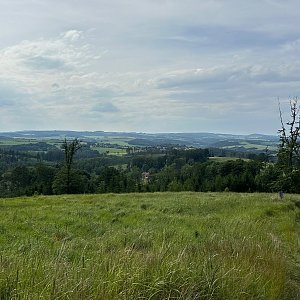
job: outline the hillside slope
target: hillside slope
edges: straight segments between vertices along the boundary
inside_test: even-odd
[[[0,299],[189,299],[300,299],[300,260],[299,249],[300,213],[294,202],[298,196],[287,196],[283,202],[278,201],[276,195],[265,194],[199,193],[156,193],[152,194],[133,194],[77,195],[4,199],[0,199],[0,250]]]

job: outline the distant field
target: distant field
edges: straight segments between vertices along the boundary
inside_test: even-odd
[[[211,146],[223,149],[241,151],[260,151],[264,152],[267,146],[269,151],[277,151],[277,142],[273,141],[260,139],[256,140],[230,139],[229,138],[225,139],[221,137],[215,138],[215,142],[211,141],[212,144],[203,143],[204,141],[200,138],[197,143],[186,136],[182,138],[171,135],[166,135],[162,137],[158,135],[152,134],[151,135],[143,134],[142,137],[136,133],[132,133],[132,136],[124,135],[120,132],[120,136],[114,134],[110,135],[105,134],[91,135],[92,134],[82,132],[82,133],[78,135],[79,140],[85,140],[87,139],[93,142],[98,143],[111,144],[111,148],[115,148],[118,146],[128,147],[141,146],[153,146],[159,144],[187,144],[194,143],[194,146],[203,148],[207,148]],[[23,144],[42,142],[46,142],[59,147],[64,139],[66,137],[71,139],[73,132],[62,132],[61,134],[57,134],[33,135],[22,135],[22,137],[14,137],[13,132],[11,136],[15,138],[0,137],[0,146],[11,146]],[[136,140],[136,146],[134,143]]]
[[[56,139],[41,139],[27,138],[23,138],[5,139],[1,139],[0,137],[0,147],[3,146],[7,147],[8,146],[14,146],[27,144],[31,144],[41,142],[49,143],[48,144],[57,146],[59,148],[63,141],[63,139],[60,140]]]
[[[5,199],[0,200],[0,299],[130,299],[223,299],[300,299],[300,211],[291,200],[298,200],[300,196],[287,196],[283,202],[278,201],[276,195],[268,194],[196,193],[153,193],[155,194],[97,195],[78,195]]]
[[[21,138],[23,139],[15,138],[17,139],[0,139],[0,147],[3,146],[9,146],[18,145],[34,143],[39,142],[35,139],[25,139]]]
[[[232,160],[235,161],[241,159],[245,161],[250,161],[250,159],[243,158],[229,157],[209,157],[209,160],[211,160],[219,162],[223,162]]]
[[[126,137],[118,137],[112,136],[114,137],[106,136],[104,137],[99,137],[95,138],[100,142],[105,143],[115,144],[121,146],[129,146],[128,142],[134,138]]]
[[[265,149],[266,151],[267,145],[268,144],[258,144],[254,142],[254,143],[249,142],[245,141],[240,143],[242,144],[241,145],[245,148],[247,149],[254,148],[258,150],[264,151]],[[273,146],[268,146],[268,150],[273,151],[275,151],[279,148],[275,145]]]
[[[100,154],[105,153],[107,153],[113,155],[124,155],[126,154],[126,150],[125,149],[121,149],[109,147],[110,148],[102,147],[93,147],[90,149],[98,151]]]
[[[242,148],[250,150],[250,149],[255,150],[265,151],[268,146],[268,151],[276,151],[278,147],[276,146],[278,145],[271,145],[271,146],[266,143],[265,144],[261,144],[255,143],[255,140],[253,143],[248,141],[240,141],[235,144],[228,146],[221,146],[220,144],[220,148],[227,149],[233,149]]]

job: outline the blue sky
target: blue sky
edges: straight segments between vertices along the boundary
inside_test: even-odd
[[[283,109],[287,108],[289,99],[300,95],[300,63],[299,59],[300,45],[300,2],[295,0],[255,0],[249,1],[231,0],[66,0],[0,0],[0,131],[36,129],[104,130],[109,131],[257,133],[276,134],[279,124],[277,98],[281,101]]]

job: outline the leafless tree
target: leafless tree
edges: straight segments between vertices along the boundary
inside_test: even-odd
[[[281,123],[281,127],[278,131],[280,135],[280,143],[278,157],[281,163],[289,170],[293,170],[299,162],[300,155],[300,146],[299,142],[300,134],[300,124],[299,109],[298,98],[294,98],[290,100],[290,121],[285,123],[283,120],[283,116],[280,104],[278,100],[280,119]]]

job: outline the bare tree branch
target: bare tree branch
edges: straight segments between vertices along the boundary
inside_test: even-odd
[[[299,157],[300,151],[299,139],[300,131],[300,122],[299,111],[298,98],[294,98],[289,100],[290,108],[290,121],[284,123],[283,116],[281,108],[279,98],[278,101],[279,113],[281,125],[281,129],[279,129],[281,145],[280,146],[279,157],[282,161],[284,165],[288,166],[288,169],[293,170],[295,166],[295,164],[299,164],[300,160],[300,155]],[[288,127],[288,132],[287,134],[286,124]]]

